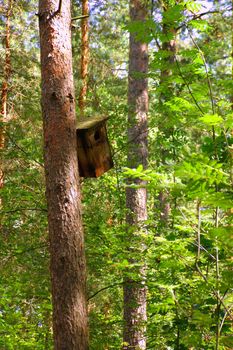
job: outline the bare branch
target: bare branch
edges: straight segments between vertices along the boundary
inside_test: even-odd
[[[62,0],[59,0],[59,3],[58,10],[55,12],[60,13],[61,12],[62,2]]]
[[[88,18],[90,16],[88,15],[82,15],[74,17],[70,20],[72,21],[82,19]]]
[[[204,113],[202,109],[199,105],[198,102],[193,94],[188,82],[187,82],[185,77],[184,76],[182,72],[178,61],[176,55],[174,56],[177,67],[180,75],[184,82],[184,83],[186,86],[197,108],[198,108],[202,115],[204,115]]]
[[[91,300],[93,298],[100,293],[105,290],[112,288],[116,286],[120,286],[124,284],[124,282],[119,282],[115,283],[111,285],[106,286],[100,289],[88,298],[87,301]]]

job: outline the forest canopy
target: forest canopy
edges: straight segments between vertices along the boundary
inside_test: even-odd
[[[233,260],[232,201],[233,167],[233,28],[232,1],[157,0],[141,1],[89,0],[89,13],[83,17],[82,1],[72,0],[71,23],[73,70],[72,79],[76,94],[67,96],[78,122],[80,117],[108,117],[107,131],[114,167],[98,178],[80,178],[77,183],[80,193],[82,221],[85,243],[87,278],[86,296],[89,325],[89,350],[129,349],[150,350],[233,349]],[[42,122],[41,92],[45,91],[41,79],[41,63],[38,0],[7,0],[0,3],[0,85],[1,89],[0,144],[1,157],[0,176],[1,199],[0,204],[0,350],[31,349],[54,349],[50,265],[51,239],[48,229],[48,210],[46,198],[48,157]],[[130,348],[129,326],[140,303],[142,311],[135,335],[142,339]],[[83,54],[82,27],[85,19],[88,24],[88,50]],[[87,70],[82,70],[82,56],[86,56]],[[54,122],[58,133],[61,129],[58,117]],[[85,99],[80,98],[81,90],[85,95]],[[64,39],[61,46],[68,46]]]

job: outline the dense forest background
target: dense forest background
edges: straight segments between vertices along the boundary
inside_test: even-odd
[[[233,349],[233,321],[232,188],[233,72],[232,68],[233,46],[232,34],[233,22],[231,1],[200,1],[182,0],[150,1],[150,19],[142,23],[129,23],[128,1],[90,0],[89,35],[90,55],[86,115],[109,115],[108,132],[113,154],[114,168],[99,178],[82,180],[82,203],[88,270],[88,305],[90,328],[90,350],[120,349],[122,345],[122,315],[123,305],[122,288],[125,274],[134,273],[128,251],[125,198],[125,192],[129,178],[141,179],[146,183],[148,216],[145,228],[137,238],[144,244],[143,259],[146,266],[147,306],[147,349]],[[1,163],[0,308],[0,349],[52,349],[52,311],[50,291],[47,215],[45,197],[41,111],[40,60],[37,8],[37,0],[4,1],[0,0],[0,26],[1,30],[0,51],[1,119],[0,129],[1,143]],[[149,44],[149,129],[148,138],[149,150],[148,167],[127,168],[127,131],[128,41],[130,31]],[[77,97],[81,87],[80,70],[80,23],[77,19],[72,27],[74,77]],[[73,0],[73,17],[81,15],[81,3]],[[7,81],[6,114],[3,109],[4,85]],[[77,102],[77,118],[79,113]]]

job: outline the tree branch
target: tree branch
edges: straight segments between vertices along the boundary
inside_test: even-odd
[[[82,19],[88,18],[90,16],[88,15],[82,15],[74,17],[70,20],[72,21]]]
[[[224,13],[232,10],[231,6],[230,8],[228,8],[221,12],[218,10],[207,11],[199,14],[194,14],[194,16],[189,18],[190,19],[186,22],[183,22],[180,26],[175,29],[178,30],[184,27],[185,25],[186,27],[189,23],[190,22],[194,20],[200,19],[204,16],[210,14],[222,14],[220,15],[224,14]]]
[[[13,144],[16,148],[17,148],[23,153],[27,156],[29,156],[31,155],[27,152],[16,143],[15,141],[5,129],[5,133],[9,139]],[[34,162],[44,168],[44,165],[36,160],[34,159],[30,159]]]
[[[2,211],[0,211],[0,214],[8,214],[17,212],[26,211],[38,211],[47,212],[47,209],[43,208],[15,208],[17,209]]]
[[[123,282],[118,282],[111,285],[107,286],[106,286],[102,288],[89,297],[87,300],[88,301],[90,300],[103,291],[114,287],[117,286],[123,285],[125,283]]]
[[[190,88],[189,83],[188,84],[182,72],[178,61],[176,55],[174,56],[177,67],[181,77],[183,79],[184,83],[186,86],[197,108],[198,108],[202,115],[204,115],[204,113],[202,109],[199,105],[198,102],[192,92]]]
[[[58,9],[56,12],[56,13],[60,13],[61,11],[62,4],[62,0],[59,0],[59,4]]]

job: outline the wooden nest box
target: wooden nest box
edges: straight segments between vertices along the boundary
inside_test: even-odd
[[[78,155],[79,173],[81,177],[98,177],[113,167],[113,162],[112,160],[109,142],[107,136],[106,123],[107,117],[88,117],[86,118],[80,118],[77,124],[77,149]]]

